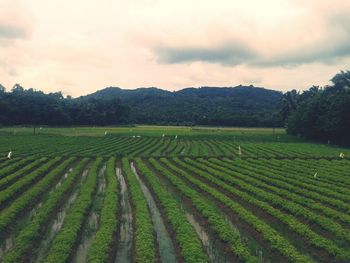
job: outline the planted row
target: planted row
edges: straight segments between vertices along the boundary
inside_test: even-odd
[[[32,248],[42,235],[45,225],[49,219],[50,215],[56,211],[59,207],[65,195],[71,191],[83,169],[87,163],[89,159],[85,158],[77,164],[77,166],[69,173],[67,177],[59,188],[55,189],[44,202],[31,221],[25,228],[21,230],[15,240],[15,245],[12,250],[3,257],[2,260],[3,263],[13,263],[26,261],[25,256],[28,251]]]
[[[156,258],[155,241],[153,233],[153,227],[149,210],[147,202],[144,196],[140,185],[135,175],[132,171],[128,160],[124,158],[122,160],[122,168],[127,180],[127,184],[130,190],[131,195],[131,199],[134,212],[135,225],[134,248],[135,246],[134,255],[134,262],[147,263],[155,262]]]
[[[277,250],[292,262],[311,262],[311,259],[299,253],[294,246],[292,246],[288,240],[284,238],[275,230],[251,212],[222,193],[216,189],[209,186],[183,170],[181,170],[182,172],[178,174],[187,179],[191,183],[196,186],[203,191],[210,195],[230,209],[245,222],[252,227],[258,232],[261,233],[263,238],[270,243],[271,247]],[[176,158],[173,159],[177,163],[179,160]],[[197,169],[196,174],[200,175],[203,173],[199,173]]]
[[[218,179],[217,180],[217,176],[223,177],[225,175],[206,166],[199,164],[195,166],[199,167],[200,166],[203,171],[197,170],[199,169],[192,166],[196,163],[188,159],[185,159],[192,165],[181,164],[187,168],[186,169],[190,170],[195,173],[208,180],[212,183],[224,189],[238,197],[243,200],[263,210],[272,216],[278,219],[285,224],[288,228],[302,237],[303,237],[310,243],[314,245],[327,251],[331,255],[336,257],[341,260],[349,258],[349,253],[344,249],[340,248],[335,244],[331,241],[321,236],[313,231],[306,225],[296,220],[294,216],[284,213],[277,209],[273,207],[268,203],[255,198],[251,195],[239,190],[235,187],[233,187],[226,183]],[[177,160],[178,165],[182,161]],[[215,174],[215,177],[209,173]],[[240,185],[244,185],[241,182]]]
[[[279,207],[295,216],[303,217],[312,224],[314,223],[318,225],[322,228],[332,233],[339,239],[348,242],[350,241],[350,234],[349,230],[345,229],[339,224],[328,218],[310,211],[303,206],[288,200],[284,199],[277,195],[261,189],[259,188],[263,186],[270,190],[277,191],[279,190],[274,187],[270,187],[254,179],[241,175],[237,172],[233,172],[218,165],[212,164],[202,159],[198,159],[196,163],[191,161],[191,164],[196,166],[201,169],[206,168],[204,169],[233,186],[237,186],[251,195],[256,197],[257,199],[265,201],[272,205]],[[289,193],[285,193],[284,197],[289,196]],[[204,163],[204,167],[200,165]],[[244,182],[248,180],[248,183]]]
[[[240,235],[229,226],[225,218],[221,214],[217,212],[217,209],[214,204],[213,204],[199,195],[194,189],[190,187],[166,168],[161,165],[154,159],[150,159],[150,162],[157,171],[161,174],[167,178],[179,191],[192,201],[193,204],[204,217],[206,217],[210,225],[218,235],[223,242],[230,244],[232,247],[232,251],[238,258],[244,262],[258,262],[257,258],[251,255],[246,245],[242,243]],[[178,168],[170,163],[165,159],[161,161],[174,171],[182,173]]]
[[[48,172],[50,168],[62,160],[61,159],[60,157],[56,157],[38,168],[34,171],[30,173],[2,191],[0,193],[0,207],[3,207],[5,204],[7,202],[16,195],[22,191],[28,186],[33,183],[38,179],[43,176]]]
[[[16,172],[19,168],[33,160],[33,157],[28,157],[30,158],[14,159],[10,160],[8,164],[8,165],[5,166],[0,168],[0,179],[1,179],[12,173]]]
[[[136,163],[141,172],[148,181],[160,202],[165,212],[166,217],[169,222],[174,230],[176,239],[181,249],[181,254],[186,262],[194,262],[192,263],[201,262],[208,262],[208,257],[203,251],[202,245],[192,225],[188,221],[183,210],[171,194],[160,184],[158,179],[146,165],[144,165],[140,159],[136,159]]]
[[[254,169],[263,170],[268,169],[272,173],[281,176],[281,173],[287,175],[288,182],[295,185],[300,186],[311,191],[318,192],[333,198],[341,200],[345,202],[350,201],[349,190],[345,188],[346,193],[342,193],[345,187],[340,188],[333,184],[327,183],[321,181],[324,176],[324,172],[322,168],[309,170],[305,168],[297,166],[292,165],[293,162],[299,162],[295,160],[292,162],[288,160],[279,161],[273,160],[260,160],[257,162],[253,160],[249,160],[250,164],[250,169]],[[318,176],[319,176],[316,180],[313,176],[317,170],[319,171]],[[339,178],[339,176],[332,174],[334,177]]]
[[[288,190],[292,192],[297,193],[308,198],[328,204],[338,209],[344,210],[348,213],[350,213],[350,204],[347,203],[339,199],[332,197],[316,192],[309,188],[310,184],[301,183],[298,180],[287,178],[270,170],[266,173],[264,168],[262,167],[255,168],[250,165],[245,164],[245,162],[239,160],[235,161],[225,158],[222,160],[238,169],[244,174],[251,175],[256,177],[268,184],[273,184],[277,186]],[[328,189],[327,192],[335,192],[330,189]]]
[[[116,215],[118,206],[118,181],[116,178],[115,164],[116,160],[114,156],[108,160],[107,165],[106,171],[107,187],[103,203],[103,207],[101,211],[100,221],[99,228],[96,233],[95,237],[89,249],[87,257],[87,262],[99,263],[108,262],[111,247],[113,240],[114,235],[116,234],[117,226],[117,219]]]
[[[48,159],[46,158],[41,158],[33,162],[18,170],[14,170],[14,168],[20,167],[26,162],[21,162],[21,161],[10,167],[4,171],[3,171],[2,175],[8,174],[1,179],[0,180],[0,190],[5,188],[22,177],[29,171],[33,169],[37,166],[43,163]],[[28,162],[28,160],[25,161]]]
[[[63,173],[69,164],[73,162],[75,159],[73,156],[62,163],[50,172],[40,181],[12,203],[9,207],[3,210],[0,216],[0,233],[2,233],[22,211],[26,208],[31,206],[41,195],[47,191],[50,187]]]
[[[85,183],[81,186],[79,195],[76,201],[73,205],[71,209],[68,213],[64,221],[64,225],[60,231],[54,239],[45,262],[48,263],[55,263],[66,262],[72,251],[77,239],[80,232],[86,216],[91,206],[94,192],[97,185],[97,176],[98,170],[103,162],[102,158],[97,158],[90,169]]]
[[[288,198],[288,199],[301,205],[317,211],[325,215],[334,219],[339,220],[345,223],[350,224],[350,216],[346,214],[329,207],[321,203],[294,193],[279,187],[272,185],[268,184],[261,180],[261,175],[257,174],[249,174],[240,169],[236,167],[233,169],[232,165],[230,165],[224,162],[214,158],[210,158],[210,163],[198,159],[198,161],[202,162],[208,166],[210,166],[215,169],[221,170],[228,174],[230,174],[258,187],[262,188],[275,193],[284,198]]]

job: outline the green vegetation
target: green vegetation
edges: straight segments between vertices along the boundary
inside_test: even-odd
[[[75,125],[114,125],[139,123],[144,124],[169,125],[211,125],[261,127],[277,127],[282,125],[281,120],[278,115],[279,103],[282,97],[281,92],[261,88],[240,86],[227,88],[203,87],[197,89],[189,88],[174,92],[167,91],[154,88],[130,90],[124,90],[117,88],[107,88],[86,96],[77,98],[64,98],[61,92],[47,94],[31,89],[26,90],[17,83],[9,93],[0,88],[0,125],[31,125],[35,126],[46,125],[60,126]]]
[[[142,192],[141,187],[137,180],[135,175],[131,170],[129,161],[126,159],[122,159],[123,170],[127,179],[128,185],[130,188],[132,207],[133,205],[135,220],[135,241],[134,239],[135,253],[134,258],[135,262],[155,262],[156,260],[155,242],[152,225],[151,218],[147,202]]]
[[[0,134],[0,152],[3,156],[0,160],[0,262],[138,262],[161,262],[166,256],[161,248],[170,247],[167,251],[173,260],[184,262],[216,262],[224,259],[228,262],[346,262],[350,260],[350,170],[349,149],[303,141],[287,134],[282,129],[204,128],[140,126],[136,127],[80,128],[44,128],[33,136],[29,128],[3,128]],[[14,157],[8,161],[6,156],[10,148]],[[338,157],[340,152],[345,153],[345,158]]]
[[[45,262],[55,262],[55,263],[67,261],[77,240],[87,212],[90,207],[92,203],[92,199],[96,186],[98,169],[102,163],[102,159],[98,158],[93,164],[87,176],[86,182],[81,186],[80,192],[77,200],[71,210],[67,215],[64,226],[55,238],[53,242]]]
[[[50,214],[52,214],[57,207],[59,207],[61,201],[65,194],[67,194],[72,188],[83,168],[89,159],[85,159],[81,161],[77,165],[69,175],[60,188],[52,193],[48,199],[44,201],[42,207],[39,211],[33,218],[30,224],[25,227],[19,234],[16,238],[15,242],[15,246],[2,260],[2,262],[13,262],[13,263],[21,261],[20,258],[24,257],[24,255],[31,247],[35,246],[34,241],[37,241],[43,233],[44,227],[45,229],[45,224],[49,218]]]
[[[202,250],[202,245],[195,231],[191,225],[187,220],[183,211],[180,206],[175,200],[171,194],[163,187],[161,185],[159,181],[147,167],[142,163],[140,159],[136,159],[136,162],[141,172],[145,176],[155,192],[160,201],[161,204],[165,211],[166,217],[170,223],[175,232],[176,238],[180,246],[181,250],[181,254],[186,262],[209,262],[207,257]]]
[[[318,141],[350,146],[350,140],[349,136],[350,132],[350,123],[349,119],[350,111],[350,71],[342,71],[332,78],[333,85],[322,88],[315,86],[300,94],[294,91],[285,94],[285,102],[284,111],[288,112],[287,119],[287,131],[291,134],[301,136],[310,140]]]
[[[116,159],[112,157],[108,160],[107,165],[107,169],[106,173],[107,177],[107,188],[104,199],[103,203],[103,207],[101,213],[100,226],[97,232],[94,240],[89,250],[87,258],[87,262],[108,262],[109,257],[114,235],[117,233],[117,219],[119,216],[117,212],[118,202],[118,182],[116,178],[115,171],[115,165]]]

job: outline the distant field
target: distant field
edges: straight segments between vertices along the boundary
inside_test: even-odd
[[[235,262],[350,262],[350,149],[306,142],[298,138],[287,135],[283,129],[276,129],[136,126],[132,127],[116,127],[38,128],[35,136],[32,128],[0,128],[0,262]],[[11,161],[5,158],[10,149],[13,154]],[[338,158],[341,152],[345,154],[345,159]]]
[[[162,134],[169,135],[177,135],[179,136],[184,135],[188,136],[205,135],[241,135],[243,134],[250,135],[254,134],[259,135],[269,135],[275,134],[286,135],[284,129],[280,128],[273,129],[271,128],[248,128],[234,127],[230,128],[224,127],[204,127],[198,126],[194,127],[178,126],[153,126],[139,125],[141,126],[121,127],[85,127],[63,128],[39,127],[36,128],[36,134],[43,134],[75,136],[104,136],[106,130],[109,134],[122,135],[133,135],[156,136],[161,136]],[[33,128],[19,127],[10,127],[8,128],[0,128],[0,132],[12,134],[33,134]]]

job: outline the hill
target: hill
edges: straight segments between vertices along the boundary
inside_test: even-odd
[[[234,87],[214,87],[186,88],[178,91],[172,92],[156,88],[142,88],[131,90],[114,87],[109,87],[91,94],[77,98],[78,101],[84,101],[94,99],[107,99],[105,100],[118,99],[129,108],[129,114],[128,119],[130,123],[155,124],[194,125],[213,125],[236,126],[279,126],[281,123],[276,116],[280,108],[280,104],[283,94],[280,92],[252,86],[238,86]]]

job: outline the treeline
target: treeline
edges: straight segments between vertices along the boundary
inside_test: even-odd
[[[0,86],[0,125],[50,125],[54,126],[71,125],[107,125],[120,124],[125,122],[128,115],[129,108],[125,106],[117,99],[96,99],[92,98],[84,100],[75,100],[69,97],[64,98],[61,92],[45,94],[40,91],[35,91],[31,89],[26,90],[17,83],[10,92],[5,92],[4,86]]]
[[[189,88],[174,92],[167,91],[155,88],[143,88],[132,90],[125,90],[118,88],[107,88],[92,94],[74,99],[70,97],[64,97],[61,92],[47,94],[31,89],[25,89],[17,84],[7,93],[4,88],[0,88],[0,125],[49,125],[56,126],[79,125],[105,125],[138,124],[175,125],[206,125],[264,127],[276,127],[281,126],[282,122],[278,114],[282,93],[252,86],[246,87],[240,86],[231,88],[217,88],[213,87]]]
[[[299,93],[293,90],[284,94],[281,112],[281,115],[286,122],[287,132],[290,134],[299,136],[307,139],[320,141],[326,143],[345,145],[350,145],[350,71],[342,71],[331,78],[332,84],[323,88],[316,86],[311,87],[309,90]]]

